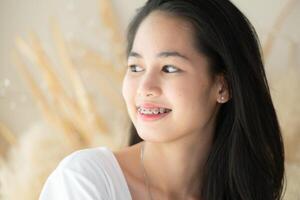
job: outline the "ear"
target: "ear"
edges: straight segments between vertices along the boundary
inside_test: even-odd
[[[217,75],[216,82],[217,89],[216,96],[216,101],[221,104],[226,102],[229,101],[230,97],[228,84],[223,74],[219,75]]]

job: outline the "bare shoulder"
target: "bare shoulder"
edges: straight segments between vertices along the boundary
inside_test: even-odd
[[[123,171],[131,173],[138,171],[135,169],[139,167],[139,154],[141,142],[137,144],[131,146],[125,147],[119,150],[113,152],[121,167]]]
[[[130,146],[124,147],[116,151],[114,151],[114,154],[117,155],[123,155],[125,156],[129,154],[133,154],[139,151],[141,144],[142,143],[137,143],[137,144]]]
[[[140,160],[140,147],[141,143],[138,143],[138,144],[120,149],[121,150],[115,151],[113,152],[115,156],[118,161],[121,168],[123,172],[129,188],[130,190],[131,195],[133,199],[143,199],[144,193],[145,195],[145,190],[143,177],[143,173],[141,169]]]

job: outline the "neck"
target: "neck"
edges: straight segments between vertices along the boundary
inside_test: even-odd
[[[144,142],[144,156],[143,163],[148,179],[149,184],[154,197],[157,194],[163,194],[163,196],[173,197],[170,199],[175,199],[175,197],[185,197],[186,200],[188,196],[200,196],[200,190],[202,183],[202,172],[208,156],[212,142],[212,134],[207,133],[207,134],[190,134],[189,138],[179,139],[181,140],[164,143]]]

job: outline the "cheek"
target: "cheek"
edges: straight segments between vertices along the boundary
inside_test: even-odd
[[[122,84],[122,96],[126,103],[127,95],[127,88],[128,86],[127,85],[126,78],[124,78]]]
[[[195,81],[187,80],[186,81],[177,83],[172,85],[171,87],[166,90],[171,100],[172,101],[180,107],[185,106],[189,106],[187,107],[193,106],[194,101],[195,102],[199,102],[200,98],[201,100],[202,87],[201,89],[202,86],[198,84],[197,85]]]
[[[126,76],[125,76],[123,80],[122,87],[122,94],[124,101],[125,99],[126,104],[128,104],[133,92],[134,88],[133,89],[134,85],[130,79]]]
[[[172,94],[169,94],[171,99],[173,99],[174,104],[174,108],[178,111],[176,116],[177,118],[179,114],[182,118],[186,119],[193,120],[197,119],[198,120],[202,118],[207,118],[210,113],[211,107],[211,100],[210,89],[207,84],[197,81],[186,81],[185,84],[181,84],[176,86],[173,90]]]
[[[135,98],[136,86],[135,82],[131,79],[129,77],[125,76],[122,85],[122,96],[125,102],[127,109],[128,113],[131,119],[133,117],[133,113],[132,113],[135,108]]]

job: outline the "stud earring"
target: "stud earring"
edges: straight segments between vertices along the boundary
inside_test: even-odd
[[[219,101],[219,103],[225,102],[224,101],[225,99],[222,95]]]

